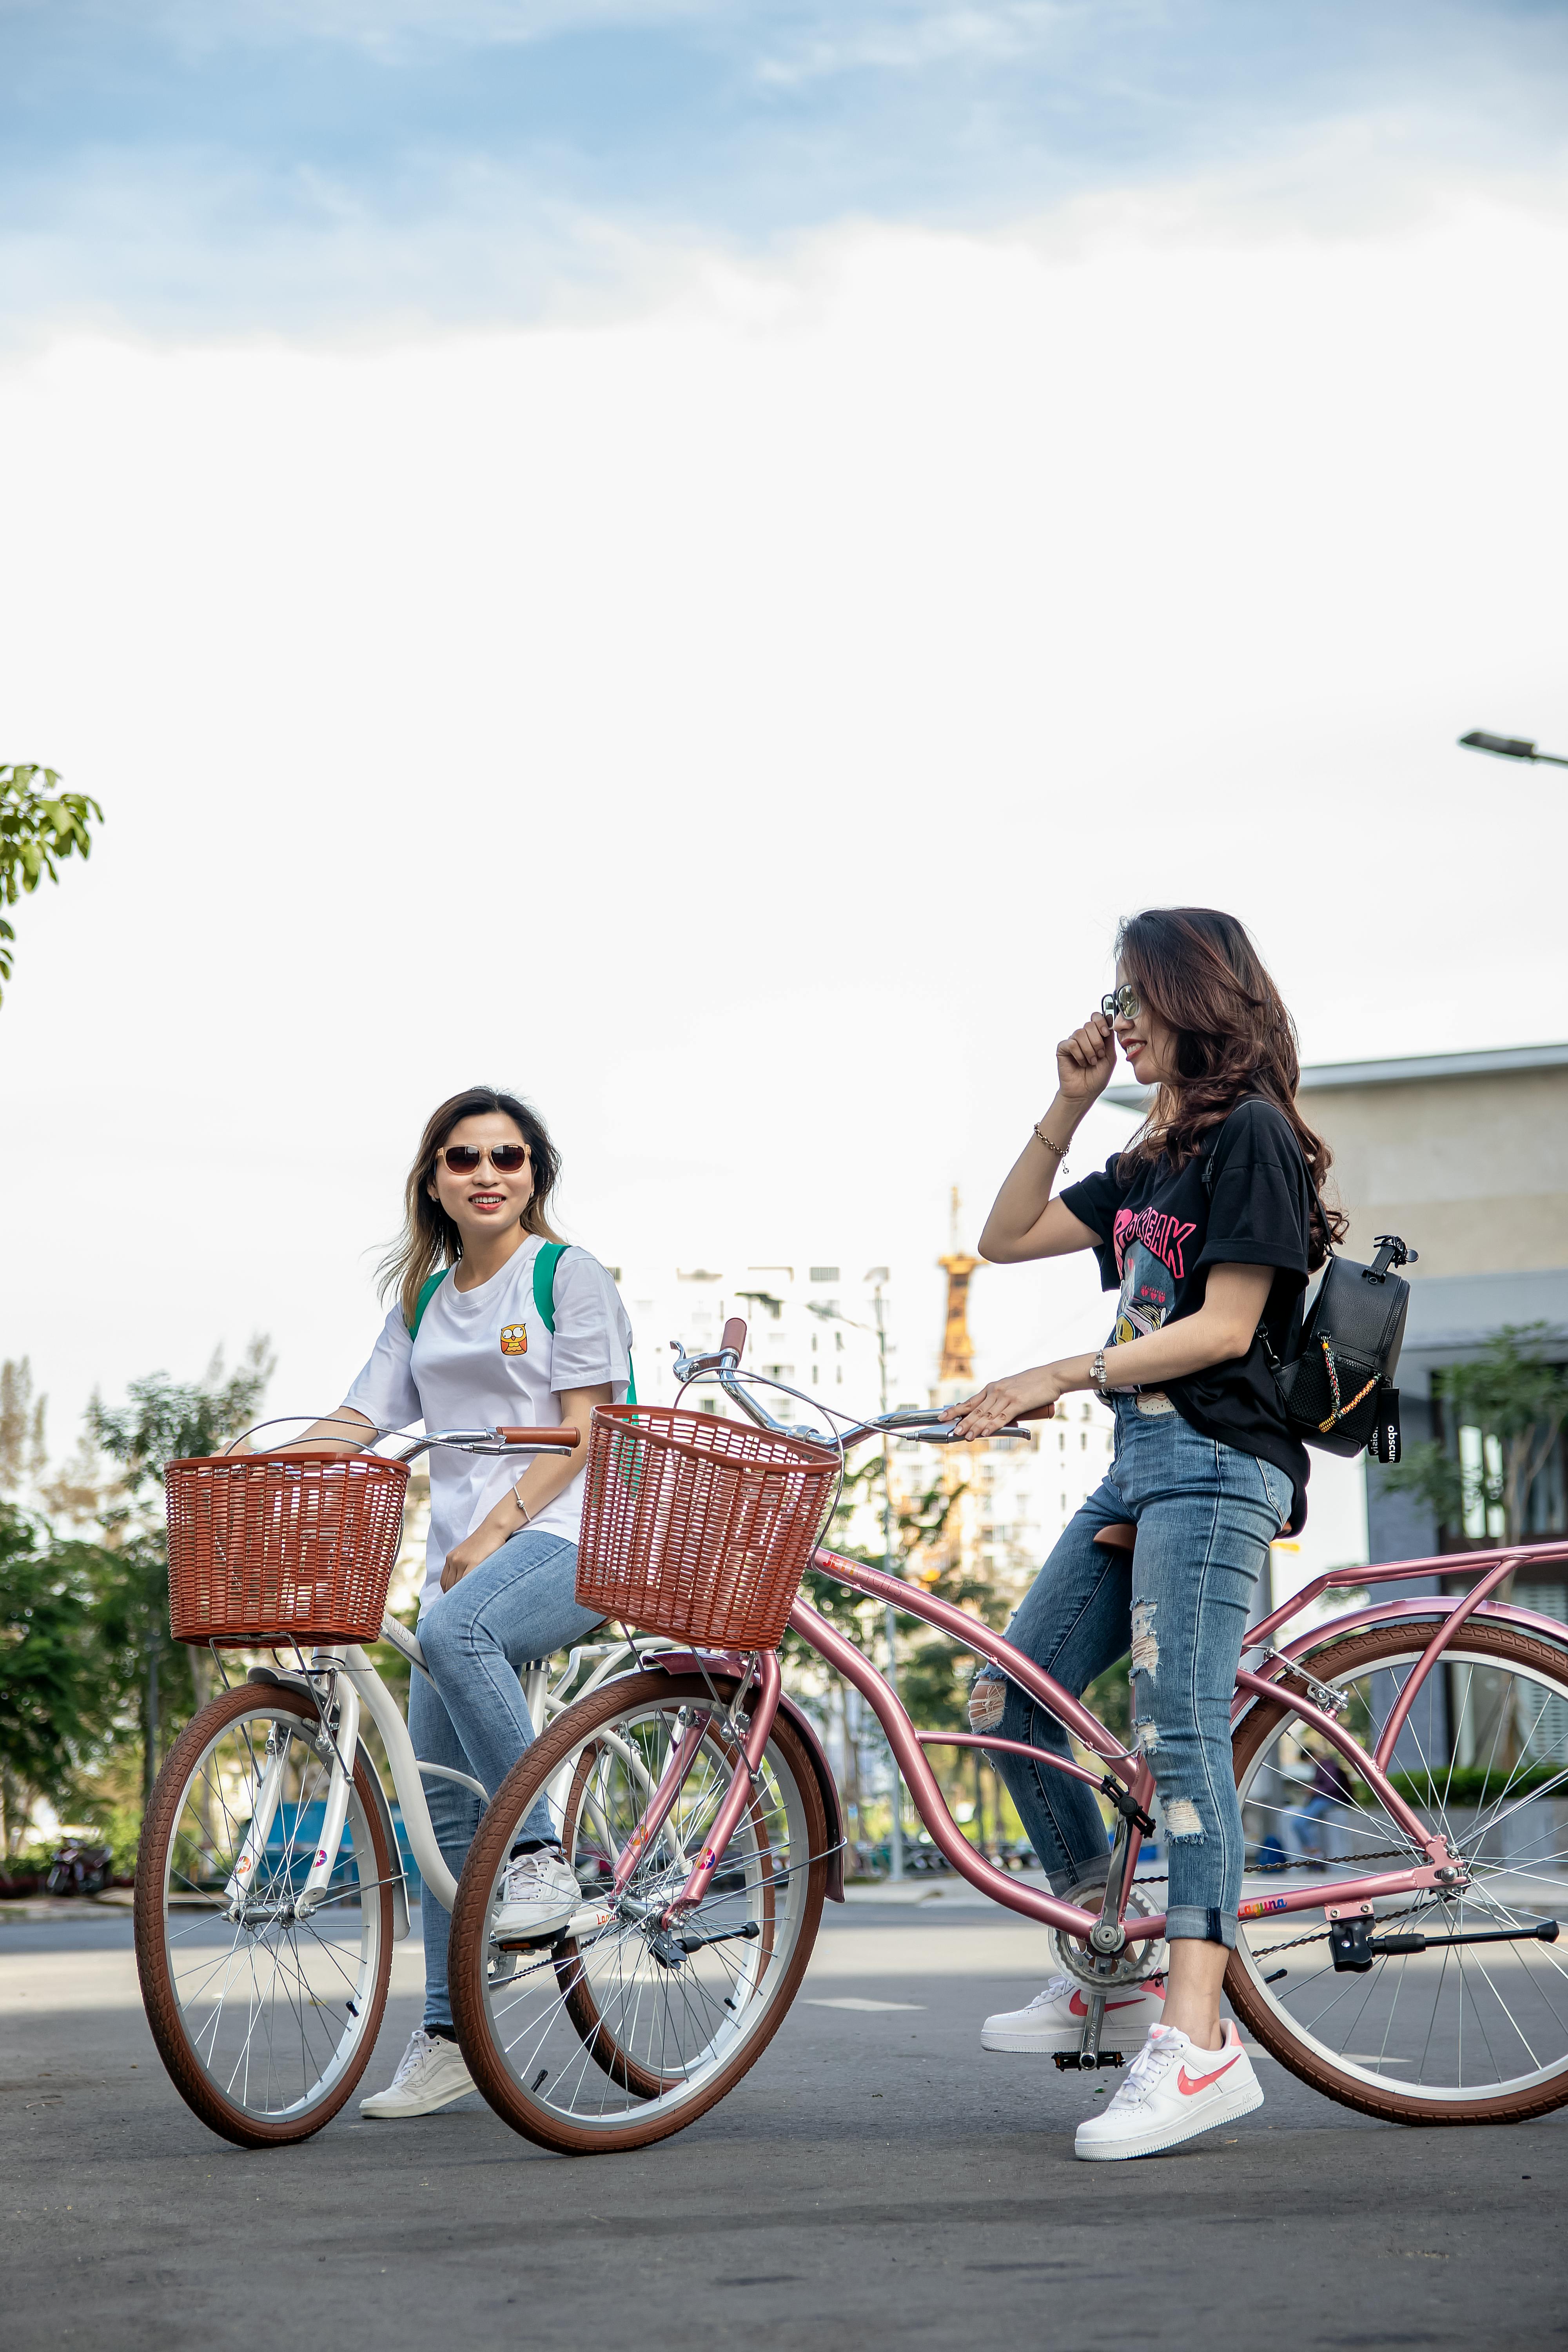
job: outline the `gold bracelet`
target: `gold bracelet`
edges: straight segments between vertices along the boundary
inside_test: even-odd
[[[1066,1155],[1068,1147],[1057,1143],[1041,1130],[1041,1124],[1037,1121],[1032,1130],[1036,1140],[1058,1158],[1059,1164],[1058,1173],[1066,1172],[1068,1165]]]

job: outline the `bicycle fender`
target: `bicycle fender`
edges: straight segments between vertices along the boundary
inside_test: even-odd
[[[786,1714],[810,1759],[823,1800],[831,1848],[827,1860],[826,1898],[841,1904],[846,1900],[844,1887],[845,1822],[839,1792],[817,1729],[797,1702],[787,1694],[780,1694],[779,1711]],[[641,1665],[671,1674],[717,1672],[740,1676],[745,1664],[739,1654],[707,1654],[669,1651],[643,1655]]]
[[[394,1916],[393,1942],[405,1940],[410,1933],[410,1915],[405,1874],[399,1843],[380,1775],[363,1738],[358,1741],[356,1761],[363,1761],[374,1799],[385,1843],[395,1866],[391,1887]],[[313,1700],[314,1694],[303,1677],[257,1665],[247,1672],[247,1682],[294,1690]]]

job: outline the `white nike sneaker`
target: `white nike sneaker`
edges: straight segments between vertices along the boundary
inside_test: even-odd
[[[994,2052],[1051,2053],[1079,2049],[1088,2011],[1088,1998],[1082,1986],[1065,1976],[1057,1976],[1022,2010],[988,2016],[982,2029],[982,2047]],[[1156,1976],[1138,1984],[1110,1989],[1106,1994],[1100,2046],[1131,2051],[1141,2046],[1150,2027],[1160,2022],[1163,2013],[1164,1979]]]
[[[1077,2128],[1075,2154],[1089,2160],[1119,2160],[1160,2153],[1260,2107],[1264,2095],[1233,2022],[1219,2051],[1203,2052],[1183,2032],[1156,2025],[1104,2111],[1087,2119]]]
[[[491,1934],[498,1942],[540,1939],[565,1928],[584,1899],[576,1876],[561,1857],[542,1848],[510,1859],[502,1884],[500,1906],[492,1921]]]
[[[430,2114],[473,2092],[476,2087],[457,2042],[428,2034],[422,2026],[414,2032],[388,2089],[363,2099],[359,2105],[362,2116],[371,2119],[404,2119]]]

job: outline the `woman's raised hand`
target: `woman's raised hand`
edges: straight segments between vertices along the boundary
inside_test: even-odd
[[[1059,1094],[1065,1100],[1081,1108],[1094,1102],[1108,1084],[1115,1069],[1116,1050],[1112,1025],[1102,1013],[1095,1012],[1084,1025],[1058,1043],[1057,1053]]]

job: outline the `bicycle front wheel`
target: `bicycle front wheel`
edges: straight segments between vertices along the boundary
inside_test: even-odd
[[[563,1713],[521,1759],[486,1811],[465,1865],[451,1924],[451,1990],[458,2037],[473,2077],[499,2115],[532,2141],[565,2154],[637,2148],[681,2129],[721,2100],[760,2057],[793,2000],[811,1954],[826,1890],[827,1833],[822,1795],[806,1749],[784,1717],[776,1720],[746,1808],[702,1902],[673,1934],[658,1924],[701,1851],[741,1753],[722,1724],[735,1682],[643,1673],[612,1683]],[[509,1853],[541,1791],[545,1794],[584,1895],[574,1929],[549,1948],[501,1949],[491,1930]],[[642,1853],[621,1898],[594,1900],[639,1832],[673,1748],[700,1713],[708,1719],[670,1814]]]
[[[1508,1628],[1471,1620],[1420,1689],[1398,1745],[1394,1782],[1425,1824],[1443,1832],[1471,1874],[1468,1888],[1377,1898],[1373,1937],[1423,1936],[1424,1952],[1376,1956],[1366,1972],[1333,1969],[1327,1924],[1305,1911],[1242,1921],[1225,1984],[1235,2010],[1263,2044],[1305,2082],[1344,2104],[1391,2120],[1419,2124],[1518,2121],[1568,2103],[1568,1947],[1523,1937],[1468,1943],[1449,1940],[1464,1932],[1525,1929],[1568,1916],[1568,1656]],[[1425,1858],[1346,1763],[1324,1775],[1291,1710],[1261,1699],[1237,1726],[1233,1752],[1247,1839],[1247,1900],[1330,1884],[1421,1863]],[[1312,1676],[1345,1696],[1342,1719],[1369,1749],[1418,1662],[1431,1628],[1393,1623],[1349,1634],[1310,1656]]]
[[[346,1828],[325,1901],[306,1921],[296,1917],[294,1901],[311,1864],[331,1770],[311,1701],[289,1689],[244,1685],[217,1696],[197,1714],[174,1745],[154,1787],[142,1832],[135,1885],[135,1945],[145,2010],[161,2057],[187,2105],[209,2126],[237,2145],[258,2147],[298,2142],[321,2129],[348,2100],[368,2063],[385,2008],[393,1938],[392,1857],[363,1755],[350,1785]],[[244,1847],[258,1789],[269,1767],[280,1767],[281,1790],[270,1836],[241,1901],[230,1906],[224,1892]]]

